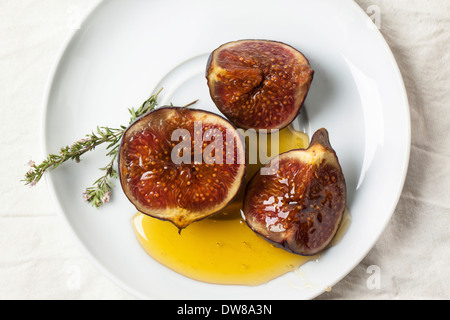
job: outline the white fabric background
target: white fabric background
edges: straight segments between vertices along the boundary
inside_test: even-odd
[[[46,184],[42,183],[31,189],[21,183],[27,161],[40,155],[40,118],[45,85],[53,62],[65,39],[77,22],[97,0],[0,0],[0,218],[0,299],[135,299],[99,272],[81,253],[65,230],[50,199]],[[450,119],[450,0],[355,0],[365,10],[374,5],[381,10],[380,21],[381,31],[390,45],[402,72],[410,101],[412,128],[412,141],[410,165],[406,183],[397,208],[389,225],[367,257],[345,278],[330,291],[317,299],[450,299],[450,141],[449,137]],[[370,288],[371,266],[375,266],[380,276],[379,288]]]

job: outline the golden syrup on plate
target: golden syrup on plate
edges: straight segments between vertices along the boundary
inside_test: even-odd
[[[187,277],[204,282],[219,284],[246,285],[257,285],[265,283],[286,273],[297,269],[307,261],[317,259],[317,257],[305,257],[293,254],[274,246],[254,233],[244,222],[240,213],[244,188],[232,203],[227,206],[224,210],[210,218],[192,224],[180,232],[172,223],[160,220],[138,213],[133,217],[132,224],[139,242],[144,249],[152,258],[169,268]],[[278,152],[283,153],[293,149],[307,148],[309,143],[308,135],[294,130],[291,126],[279,131],[279,142],[271,146],[268,138],[262,141],[267,145],[270,157],[270,148],[278,146]],[[253,176],[262,164],[248,164],[246,182]]]
[[[239,213],[232,212],[227,215],[221,214],[205,220],[194,223],[178,234],[178,229],[170,223],[158,220],[139,213],[133,218],[133,223],[139,242],[150,256],[160,263],[181,274],[190,278],[208,283],[242,285],[255,285],[262,284],[297,268],[310,259],[289,253],[273,246],[268,242],[255,234],[241,219]]]
[[[295,130],[291,124],[289,126],[279,131],[278,132],[278,139],[272,134],[256,134],[255,132],[247,131],[246,134],[246,141],[247,173],[245,183],[249,181],[260,168],[263,165],[270,160],[267,158],[272,158],[278,155],[294,149],[306,149],[309,145],[309,138],[307,134]],[[255,148],[250,147],[256,145]],[[264,158],[260,159],[262,155]]]

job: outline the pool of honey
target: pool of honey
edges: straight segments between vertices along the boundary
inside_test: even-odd
[[[219,213],[207,219],[192,224],[180,232],[172,223],[155,219],[140,213],[136,214],[132,220],[132,224],[139,242],[144,249],[152,258],[169,268],[187,277],[208,283],[238,285],[260,285],[291,271],[298,269],[303,263],[318,257],[305,257],[293,254],[274,246],[253,232],[244,222],[241,213],[243,189],[232,203]],[[290,126],[279,132],[278,150],[279,154],[294,149],[308,147],[309,140],[307,135],[297,131]],[[258,163],[248,165],[246,183],[262,164]],[[268,151],[270,155],[271,146],[268,142]]]

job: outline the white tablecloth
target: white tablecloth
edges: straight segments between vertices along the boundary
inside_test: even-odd
[[[450,299],[450,141],[449,137],[450,119],[450,0],[356,0],[378,23],[397,60],[404,78],[410,102],[412,127],[412,144],[409,171],[401,199],[390,223],[375,246],[357,267],[330,291],[322,295],[317,299]],[[42,183],[31,189],[21,183],[28,160],[41,154],[39,137],[41,128],[40,118],[45,85],[53,62],[65,39],[77,22],[97,0],[0,0],[0,11],[0,157],[0,299],[135,299],[98,271],[81,253],[67,233],[50,199],[46,184]]]

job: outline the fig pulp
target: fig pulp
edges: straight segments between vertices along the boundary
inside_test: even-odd
[[[247,185],[243,208],[246,222],[251,229],[271,242],[291,252],[306,256],[315,255],[327,247],[335,235],[341,222],[346,206],[346,183],[336,153],[331,147],[326,129],[320,129],[313,135],[310,145],[307,149],[293,150],[278,156],[262,168]],[[266,167],[265,175],[261,174]]]
[[[239,190],[245,175],[245,153],[243,144],[234,126],[225,118],[209,112],[192,109],[173,107],[163,107],[155,110],[136,120],[124,133],[119,153],[119,176],[124,193],[140,212],[159,219],[171,221],[181,230],[193,222],[209,216],[221,210],[235,197]]]
[[[241,40],[224,44],[211,53],[206,70],[206,77],[212,99],[220,111],[232,122],[238,127],[245,129],[282,129],[291,123],[298,114],[310,88],[314,73],[304,55],[289,45],[279,42],[264,40]]]

